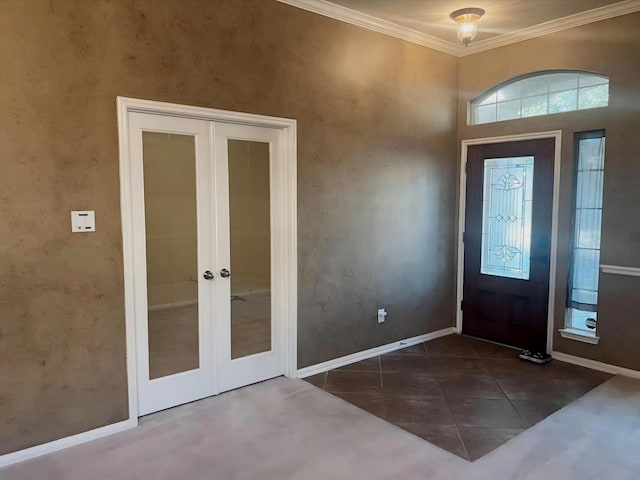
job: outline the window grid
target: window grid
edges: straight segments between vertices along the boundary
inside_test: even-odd
[[[541,74],[522,77],[493,89],[471,102],[471,125],[482,124],[543,115],[608,106],[609,88],[609,78],[593,74],[569,72],[546,72]],[[537,80],[538,85],[528,92],[524,92],[524,83],[532,80]],[[501,115],[501,105],[504,109],[508,105],[518,107],[507,114]],[[562,105],[562,96],[568,97],[572,92],[575,96],[566,105]],[[505,91],[511,94],[502,100],[499,95],[505,95]],[[538,97],[540,104],[530,101]],[[570,83],[574,85],[567,87],[562,84]],[[552,103],[552,99],[557,99],[558,103]],[[599,93],[594,90],[598,88],[602,89]],[[589,97],[595,91],[595,96]],[[517,96],[512,94],[518,92]]]

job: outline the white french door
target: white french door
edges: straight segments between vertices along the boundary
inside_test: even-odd
[[[279,258],[277,246],[284,242],[282,216],[275,211],[274,206],[283,203],[279,197],[285,189],[278,182],[280,177],[275,170],[280,164],[271,160],[280,149],[278,129],[216,122],[214,126],[214,150],[217,198],[218,265],[231,265],[231,277],[217,283],[218,293],[217,317],[219,321],[218,375],[220,391],[226,391],[284,373],[284,339],[283,322],[277,320],[283,318],[284,293],[283,258]]]
[[[139,113],[129,113],[131,173],[131,188],[134,231],[135,305],[138,398],[139,414],[142,415],[208,396],[216,393],[216,372],[214,360],[214,324],[211,320],[216,308],[215,288],[212,282],[200,281],[203,272],[212,268],[215,256],[214,202],[210,179],[213,174],[211,157],[212,143],[209,123],[205,121]]]
[[[281,147],[281,130],[146,113],[129,112],[129,147],[133,236],[135,333],[139,416],[284,374],[284,274],[278,246],[284,239],[282,216],[275,207],[281,199],[276,171],[281,166],[276,160]]]

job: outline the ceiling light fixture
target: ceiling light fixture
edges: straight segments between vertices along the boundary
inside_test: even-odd
[[[475,38],[477,31],[477,24],[480,19],[486,12],[480,8],[464,8],[455,11],[450,14],[450,17],[458,24],[457,35],[458,39],[467,47],[470,42]]]

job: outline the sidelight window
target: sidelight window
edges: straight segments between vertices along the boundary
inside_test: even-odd
[[[576,179],[572,253],[568,284],[567,309],[568,307],[567,327],[580,333],[595,337],[595,325],[597,320],[598,290],[603,194],[605,148],[605,136],[604,131],[577,133],[575,139],[576,165]]]

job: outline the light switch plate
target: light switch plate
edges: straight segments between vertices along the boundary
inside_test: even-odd
[[[95,232],[95,211],[71,211],[71,224],[73,233],[88,232]]]

